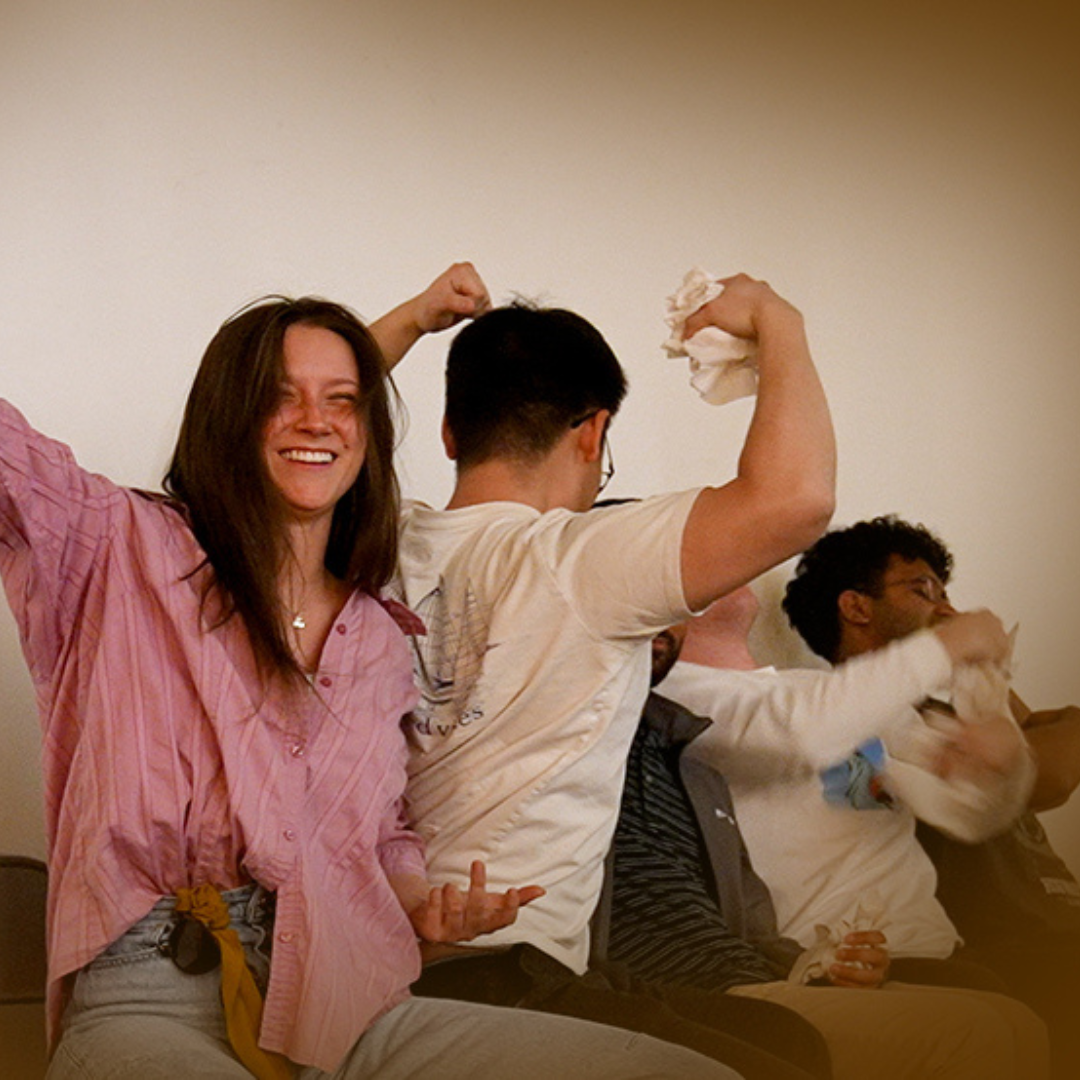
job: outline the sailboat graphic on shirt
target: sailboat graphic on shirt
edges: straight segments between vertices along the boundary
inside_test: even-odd
[[[427,626],[427,635],[412,638],[417,679],[421,693],[421,701],[415,712],[415,728],[419,733],[446,735],[481,718],[483,714],[483,706],[473,698],[489,636],[489,611],[479,601],[471,586],[466,585],[458,603],[452,605],[441,577],[439,584],[420,600],[414,609]]]

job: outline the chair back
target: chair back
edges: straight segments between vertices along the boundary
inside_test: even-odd
[[[43,1080],[47,1071],[45,1025],[46,941],[45,919],[47,884],[46,865],[39,860],[21,856],[0,855],[0,1077],[24,1080]]]
[[[22,856],[0,855],[0,1004],[26,1004],[43,1002],[45,995],[46,973],[46,933],[45,928],[47,881],[46,864],[36,859]]]

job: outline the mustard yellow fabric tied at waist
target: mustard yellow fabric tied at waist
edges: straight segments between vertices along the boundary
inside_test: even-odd
[[[220,953],[222,1002],[229,1041],[240,1062],[259,1080],[291,1080],[294,1071],[288,1061],[280,1055],[262,1050],[258,1045],[263,1005],[262,996],[246,963],[243,947],[236,932],[230,925],[229,909],[218,890],[210,885],[204,884],[192,889],[177,890],[175,912],[183,919],[193,920],[208,930]],[[178,961],[178,966],[190,971],[207,970],[206,935],[201,935],[204,943],[192,946],[190,950],[194,958],[188,967]]]

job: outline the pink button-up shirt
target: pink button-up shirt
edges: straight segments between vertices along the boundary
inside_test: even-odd
[[[278,893],[273,961],[260,1042],[266,1048],[330,1072],[373,1019],[403,999],[420,966],[413,931],[387,879],[388,873],[424,873],[421,845],[402,818],[406,750],[399,722],[415,701],[407,642],[379,602],[358,593],[349,600],[330,633],[310,693],[265,692],[256,678],[252,651],[239,617],[212,631],[199,621],[203,554],[177,508],[80,470],[66,447],[33,431],[15,409],[0,400],[0,569],[34,682],[44,735],[45,798],[50,856],[49,948],[50,1021],[55,1039],[64,977],[82,967],[147,912],[160,897],[206,881],[224,890],[253,879]]]

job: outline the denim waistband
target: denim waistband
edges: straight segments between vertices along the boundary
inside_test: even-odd
[[[170,950],[170,936],[184,916],[175,912],[176,898],[168,895],[155,903],[151,910],[78,972],[63,1018],[64,1032],[102,1016],[160,1013],[178,1018],[183,1023],[213,1033],[219,1040],[228,1040],[222,1007],[220,965],[198,971],[187,971],[176,964]],[[241,942],[246,964],[260,993],[266,995],[270,975],[275,894],[255,884],[220,893],[230,914],[230,926]]]
[[[245,947],[258,947],[270,940],[273,923],[276,894],[257,884],[249,884],[235,889],[222,891],[221,896],[229,911],[230,923]],[[175,896],[166,896],[159,900],[149,912],[133,925],[100,955],[104,957],[114,957],[132,953],[149,948],[160,948],[177,921],[175,912],[176,900]]]

